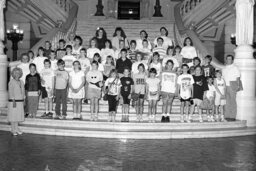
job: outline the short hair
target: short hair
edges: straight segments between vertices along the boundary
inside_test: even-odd
[[[141,67],[143,67],[143,71],[145,71],[145,67],[143,63],[140,63],[137,68],[138,69]]]
[[[158,36],[157,41],[159,40],[163,40],[161,41],[164,42],[164,39],[161,37],[159,37]]]
[[[80,51],[85,51],[87,54],[87,52],[86,48],[81,48]]]
[[[52,53],[56,54],[56,51],[52,50],[49,52]]]
[[[153,52],[153,57],[156,56],[160,57],[160,54],[157,52]]]
[[[216,70],[215,73],[215,75],[218,73],[222,75],[222,71],[220,70]]]
[[[72,46],[71,45],[67,45],[66,48],[67,49],[68,48],[72,50]]]
[[[44,49],[41,45],[38,49],[38,52],[40,50],[44,51]]]
[[[83,40],[80,36],[76,35],[74,38],[75,41],[76,39],[80,41],[79,45],[81,46],[83,42]]]
[[[97,61],[93,60],[91,64],[91,65],[96,64],[98,66],[99,65]]]
[[[127,49],[125,48],[123,48],[123,50],[122,48],[120,52],[124,52],[127,53]]]
[[[173,50],[175,48],[172,46],[168,46],[167,51],[166,49],[166,54],[169,55],[174,55],[172,54],[168,54],[170,49]],[[173,51],[173,53],[174,53],[174,52]]]
[[[201,63],[201,59],[198,57],[194,57],[193,60],[194,61],[198,60],[199,62],[200,63]]]
[[[191,43],[190,45],[193,46],[193,43],[191,38],[190,37],[186,37],[184,40],[183,46],[186,46],[186,40],[188,40],[189,39]]]
[[[64,65],[65,63],[65,61],[61,59],[60,58],[57,62],[58,67],[60,65]]]
[[[194,67],[194,71],[195,70],[198,68],[202,71],[203,70],[201,66],[198,66]]]
[[[141,56],[141,60],[143,60],[144,56],[145,55],[141,52],[137,51],[135,54],[136,60],[137,58],[137,56],[140,55]]]
[[[110,71],[110,75],[109,73],[110,77],[113,73],[116,73],[116,75],[118,78],[118,74],[117,73],[118,73],[116,69],[111,69]]]
[[[44,62],[44,64],[47,63],[51,64],[51,61],[49,59],[45,59]]]
[[[36,68],[36,65],[34,63],[30,63],[29,66],[29,68],[34,67]]]
[[[157,74],[157,70],[155,68],[151,68],[149,71],[149,73],[152,73]]]
[[[142,43],[145,42],[149,43],[148,42],[148,40],[147,39],[143,39]]]
[[[140,33],[140,35],[143,31],[145,34],[145,39],[149,38],[148,37],[148,33],[144,30],[141,30]]]
[[[63,43],[66,44],[66,41],[63,39],[61,39],[60,38],[59,43]]]
[[[210,60],[211,62],[212,60],[212,56],[210,55],[206,55],[205,58]]]
[[[11,75],[14,79],[14,74],[15,72],[19,72],[19,78],[21,78],[23,74],[23,73],[22,69],[18,67],[16,67],[11,71]]]
[[[77,60],[75,61],[74,61],[72,65],[74,66],[76,62],[77,64],[78,62],[79,68],[80,71],[81,69],[81,63]]]
[[[134,43],[136,45],[137,44],[135,40],[131,40],[130,43],[130,44]]]
[[[127,66],[125,66],[123,70],[123,71],[128,70],[130,73],[130,68]]]
[[[189,68],[190,67],[186,64],[182,64],[181,68],[185,67]]]
[[[229,53],[226,57],[226,59],[229,57],[233,58],[231,59],[234,60],[234,56],[230,54]]]
[[[163,28],[166,32],[166,35],[164,36],[168,36],[168,29],[167,31],[166,27],[161,27],[160,30],[160,32]]]
[[[172,63],[173,66],[174,64],[173,60],[169,59],[168,61],[167,59],[166,65],[168,63]]]
[[[24,56],[28,57],[28,61],[30,61],[30,56],[29,58],[28,53],[22,53],[20,56],[21,60],[23,57]]]

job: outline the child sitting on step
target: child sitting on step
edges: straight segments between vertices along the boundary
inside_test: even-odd
[[[130,69],[128,68],[124,68],[123,77],[119,80],[121,80],[121,95],[123,100],[122,111],[122,117],[121,122],[129,122],[129,109],[131,97],[131,95],[133,88],[134,83],[132,78],[130,76]]]

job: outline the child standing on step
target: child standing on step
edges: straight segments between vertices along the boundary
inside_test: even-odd
[[[24,120],[24,106],[23,106],[25,95],[24,84],[22,80],[19,79],[22,77],[22,70],[19,68],[14,68],[11,73],[13,79],[11,79],[8,85],[9,102],[8,105],[8,115],[7,119],[11,124],[11,131],[14,136],[17,136],[18,134],[22,134],[22,133],[18,126],[19,122],[23,122]]]
[[[149,122],[155,122],[157,102],[159,100],[160,84],[160,79],[156,77],[157,73],[156,69],[155,68],[151,68],[149,71],[149,78],[146,79],[146,89],[147,99],[149,104],[148,113],[149,118]]]
[[[222,77],[222,72],[219,70],[218,69],[215,73],[216,77],[214,80],[214,84],[216,91],[215,103],[216,121],[217,121],[221,120],[219,121],[223,122],[225,121],[224,114],[224,107],[226,103],[225,94],[226,96],[226,85],[225,81]],[[219,115],[219,111],[220,109],[220,113]]]
[[[91,65],[91,70],[87,73],[86,78],[87,84],[88,82],[88,87],[87,98],[90,99],[90,105],[91,117],[91,121],[96,121],[98,120],[99,104],[99,100],[101,97],[101,89],[103,85],[102,80],[103,82],[103,76],[102,72],[98,70],[99,65],[97,61],[93,61]]]
[[[75,61],[74,63],[73,61],[73,66],[74,70],[69,73],[69,93],[68,97],[72,99],[73,99],[73,119],[76,120],[80,120],[81,118],[81,111],[82,99],[84,98],[85,94],[84,89],[85,79],[85,75],[83,71],[81,70],[81,66],[79,61]]]
[[[183,64],[181,68],[182,70],[182,74],[178,76],[177,82],[178,86],[178,96],[181,102],[181,106],[180,109],[181,113],[181,117],[180,121],[183,122],[184,122],[184,118],[188,123],[190,121],[188,115],[189,117],[189,107],[192,95],[193,89],[194,80],[192,76],[193,75],[188,74],[189,67],[187,64]],[[185,118],[184,115],[184,108],[185,110]]]
[[[142,122],[144,120],[142,119],[144,104],[144,99],[145,93],[146,87],[145,89],[146,79],[147,77],[145,71],[145,65],[142,63],[140,63],[137,68],[139,72],[134,74],[133,73],[134,87],[133,96],[137,96],[136,98],[132,97],[135,102],[135,108],[137,116],[137,120],[138,122]]]
[[[213,122],[215,121],[214,116],[214,111],[215,107],[214,102],[216,94],[216,90],[213,84],[213,78],[211,77],[207,77],[208,89],[206,92],[207,103],[208,103],[206,111],[207,111],[207,116],[208,122]]]
[[[118,77],[117,71],[114,69],[113,68],[110,72],[110,76],[105,82],[104,91],[106,95],[107,93],[107,97],[109,108],[109,117],[108,121],[111,122],[115,122],[116,112],[117,107],[117,103],[120,97],[120,92],[121,82],[119,78]]]
[[[134,83],[132,78],[130,76],[130,70],[127,66],[125,69],[124,67],[123,77],[119,80],[121,80],[121,95],[123,99],[122,112],[122,117],[121,122],[129,122],[129,109],[131,97],[131,95],[133,88]]]
[[[42,90],[42,99],[44,99],[45,105],[45,113],[40,117],[45,118],[49,117],[52,118],[53,114],[53,96],[54,78],[54,72],[51,68],[51,62],[49,59],[45,59],[44,64],[44,70],[43,68],[40,74],[41,78],[42,87],[41,92]]]
[[[36,116],[37,111],[38,107],[39,100],[39,96],[41,92],[41,81],[40,76],[37,72],[36,64],[32,63],[29,65],[30,72],[31,73],[26,76],[25,87],[26,92],[27,96],[28,108],[29,117],[31,117],[35,118]]]
[[[177,75],[175,71],[173,71],[173,68],[174,64],[172,60],[168,60],[166,63],[165,68],[161,75],[161,93],[163,102],[162,111],[162,117],[161,122],[170,122],[170,116],[172,108],[172,104],[176,93],[177,81]]]
[[[65,65],[65,62],[61,59],[59,59],[57,63],[58,67],[58,70],[55,71],[55,81],[54,88],[55,92],[56,104],[55,109],[56,115],[55,119],[66,119],[67,113],[67,91],[69,76],[68,72],[64,69]],[[62,104],[62,114],[61,116],[60,110]]]

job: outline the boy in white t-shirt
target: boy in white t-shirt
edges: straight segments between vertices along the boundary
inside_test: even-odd
[[[193,75],[188,74],[189,67],[187,64],[183,64],[181,68],[182,68],[182,74],[178,76],[177,82],[178,86],[178,96],[181,102],[181,122],[184,122],[184,119],[188,122],[189,122],[189,116],[188,118],[189,112],[189,107],[193,91],[193,88],[194,80],[192,76]],[[186,112],[185,119],[184,116],[184,109],[186,106]]]
[[[54,72],[51,68],[51,62],[49,59],[45,59],[44,64],[44,70],[43,68],[40,74],[42,87],[42,98],[44,99],[45,105],[45,113],[40,117],[45,118],[52,118],[53,114],[53,96],[54,78]]]
[[[56,52],[52,50],[50,53],[50,59],[51,65],[51,69],[54,71],[58,69],[56,56]]]
[[[64,68],[68,73],[72,71],[73,71],[73,62],[76,61],[75,55],[74,57],[72,54],[72,47],[71,45],[67,45],[66,48],[66,53],[67,53],[62,59],[65,63],[65,68]]]

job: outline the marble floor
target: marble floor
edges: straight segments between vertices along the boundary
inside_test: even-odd
[[[61,137],[49,136],[26,134],[16,137],[11,136],[9,132],[0,131],[0,170],[3,171],[108,171],[120,170],[127,171],[256,171],[256,136],[252,136],[229,138],[202,139],[166,140],[137,140],[115,139],[80,138],[74,137]]]

